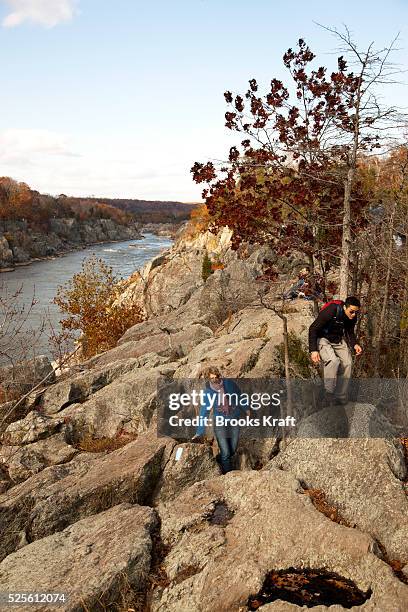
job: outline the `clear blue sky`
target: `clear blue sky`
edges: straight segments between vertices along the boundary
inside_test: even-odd
[[[199,201],[202,188],[192,182],[189,170],[194,161],[226,158],[229,147],[241,139],[224,128],[224,91],[244,92],[251,77],[266,85],[274,75],[285,79],[281,58],[284,51],[303,36],[318,55],[319,64],[332,64],[336,41],[313,21],[337,27],[347,24],[361,46],[373,40],[379,45],[386,44],[400,30],[400,50],[395,58],[408,70],[408,0],[330,2],[321,0],[282,2],[267,0],[150,0],[0,0],[1,72],[0,125],[0,173],[28,183],[32,187],[46,193]],[[405,105],[408,86],[390,90],[390,101]]]

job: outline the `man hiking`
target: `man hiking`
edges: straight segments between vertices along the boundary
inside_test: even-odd
[[[357,341],[354,330],[358,312],[361,306],[360,302],[355,296],[350,296],[344,301],[334,300],[324,305],[315,321],[309,326],[309,349],[313,363],[318,364],[322,362],[325,394],[325,405],[342,404],[347,404],[347,391],[352,369],[352,360],[351,351],[358,356],[363,351]]]

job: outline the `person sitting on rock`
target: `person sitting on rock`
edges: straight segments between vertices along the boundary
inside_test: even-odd
[[[237,419],[243,415],[244,408],[239,406],[239,398],[241,392],[237,384],[232,380],[222,377],[220,370],[215,366],[208,366],[202,372],[200,377],[206,380],[205,395],[205,399],[198,415],[202,418],[211,416],[214,434],[216,438],[220,453],[218,457],[222,473],[225,474],[233,469],[232,462],[238,445],[239,437],[239,425],[228,422],[232,419]],[[204,435],[205,429],[204,425],[200,425],[197,429],[192,441],[201,441]],[[214,402],[213,413],[214,414],[210,415],[211,404],[209,398],[216,395],[218,399]],[[214,422],[217,416],[223,417],[223,424],[218,425]],[[228,396],[229,394],[236,394],[238,399],[238,403],[228,401],[236,398]]]
[[[298,280],[283,296],[284,299],[289,300],[299,298],[308,300],[319,299],[323,298],[323,292],[321,286],[321,280],[316,274],[312,274],[309,266],[306,266],[300,270]]]

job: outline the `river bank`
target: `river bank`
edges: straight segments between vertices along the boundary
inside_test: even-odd
[[[12,272],[18,268],[28,266],[35,262],[50,261],[76,251],[81,251],[93,246],[114,244],[129,240],[142,240],[147,235],[155,235],[167,238],[174,239],[183,224],[167,223],[161,223],[157,224],[151,223],[143,225],[135,224],[129,227],[125,227],[114,223],[93,224],[94,235],[100,236],[102,226],[102,234],[106,235],[105,239],[99,240],[89,240],[90,232],[89,223],[81,225],[79,234],[74,233],[79,229],[75,223],[59,225],[60,233],[53,232],[42,236],[42,246],[38,248],[39,243],[35,233],[31,233],[31,246],[28,250],[45,254],[33,256],[19,245],[27,244],[29,228],[25,222],[13,222],[14,233],[9,231],[1,233],[2,229],[0,225],[0,274]],[[67,232],[61,234],[61,228],[69,229],[71,240],[67,239]],[[89,238],[81,242],[77,240],[82,236]],[[58,243],[59,249],[55,248]],[[107,220],[96,220],[106,222]],[[75,242],[71,239],[75,237]]]
[[[48,344],[48,330],[50,320],[55,330],[59,330],[60,311],[53,301],[59,287],[71,279],[73,275],[80,271],[83,261],[92,255],[104,260],[107,265],[111,267],[114,274],[123,278],[127,277],[172,244],[172,240],[168,237],[158,236],[150,233],[146,233],[136,240],[120,241],[90,245],[86,248],[78,248],[55,257],[38,260],[26,265],[19,265],[12,271],[0,276],[0,283],[2,287],[2,295],[7,296],[17,295],[18,304],[29,315],[24,325],[25,330],[39,330],[46,323],[44,331],[35,348],[37,354],[50,355],[50,348]],[[34,298],[35,306],[29,309]]]

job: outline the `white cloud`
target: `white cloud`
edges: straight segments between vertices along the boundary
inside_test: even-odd
[[[0,161],[4,164],[20,164],[25,166],[29,165],[33,162],[35,157],[46,155],[51,156],[60,156],[77,157],[78,155],[71,151],[66,137],[60,134],[51,131],[39,129],[8,129],[0,132]]]
[[[11,11],[2,21],[3,27],[14,27],[19,25],[25,21],[30,21],[44,26],[50,28],[62,22],[71,20],[77,12],[77,0],[3,0],[10,7]]]
[[[142,199],[165,200],[200,201],[202,186],[193,183],[189,170],[192,164],[184,159],[181,150],[174,160],[169,153],[164,151],[161,157],[154,146],[145,146],[139,150],[131,143],[124,141],[108,142],[104,147],[97,141],[87,139],[82,133],[64,134],[43,129],[8,129],[0,132],[0,160],[1,174],[26,183],[34,190],[55,195],[62,193],[75,196],[120,197],[130,197]]]

